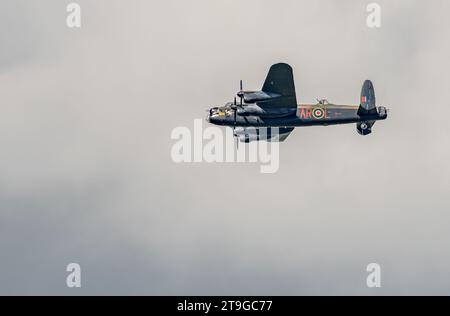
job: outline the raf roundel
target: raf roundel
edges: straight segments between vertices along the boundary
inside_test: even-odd
[[[312,112],[312,116],[316,119],[323,119],[325,115],[324,109],[316,107],[318,108],[314,108]]]

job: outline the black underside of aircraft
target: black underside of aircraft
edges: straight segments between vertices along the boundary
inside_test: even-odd
[[[220,107],[211,108],[206,120],[212,124],[232,127],[235,135],[240,141],[245,142],[262,140],[273,141],[284,141],[295,127],[305,126],[330,125],[356,123],[356,129],[361,136],[371,134],[374,123],[378,120],[383,120],[387,118],[387,107],[376,106],[374,87],[370,79],[364,82],[361,92],[360,105],[342,105],[332,104],[325,100],[320,100],[315,104],[297,104],[292,68],[287,63],[274,64],[270,69],[261,91],[244,91],[240,82],[240,91],[236,94],[240,99],[239,104],[236,99]]]

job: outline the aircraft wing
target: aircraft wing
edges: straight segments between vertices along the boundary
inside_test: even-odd
[[[278,141],[280,142],[284,142],[291,133],[291,132],[288,133],[280,135]]]
[[[275,141],[282,142],[286,140],[287,138],[291,133],[294,129],[295,128],[281,128],[280,127],[278,136],[274,138],[270,141]]]
[[[262,90],[263,93],[273,96],[255,103],[263,109],[272,109],[276,108],[291,109],[297,109],[297,104],[296,95],[292,68],[288,64],[282,63],[272,65],[264,83]]]

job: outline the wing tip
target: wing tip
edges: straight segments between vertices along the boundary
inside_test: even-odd
[[[277,63],[273,64],[270,68],[272,69],[273,68],[287,68],[291,70],[292,70],[292,68],[289,64],[282,62]]]

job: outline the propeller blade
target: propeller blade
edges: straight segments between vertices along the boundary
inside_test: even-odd
[[[243,89],[243,82],[244,81],[240,80],[240,90],[238,94],[240,98],[240,104],[242,107],[243,103],[244,92]]]
[[[234,126],[233,129],[233,137],[234,135],[236,149],[240,148],[239,147],[239,139],[237,134],[236,136],[235,130],[236,126]]]
[[[236,126],[234,121],[233,131],[233,135],[235,142],[235,147],[236,145],[237,136],[235,132]]]

